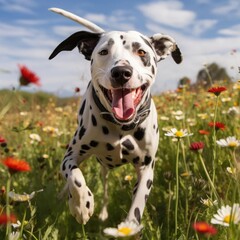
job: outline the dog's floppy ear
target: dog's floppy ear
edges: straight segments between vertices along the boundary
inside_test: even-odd
[[[155,50],[158,57],[158,61],[165,59],[167,56],[171,54],[172,57],[177,64],[181,63],[182,61],[182,56],[181,52],[173,38],[167,35],[160,34],[156,34],[151,37],[150,36],[151,43]]]
[[[90,60],[91,56],[91,55],[101,36],[101,34],[99,33],[95,33],[84,31],[80,31],[73,34],[58,45],[52,53],[49,58],[50,59],[54,58],[59,52],[64,51],[69,51],[73,50],[77,45],[78,47],[80,52],[84,55],[87,60]]]

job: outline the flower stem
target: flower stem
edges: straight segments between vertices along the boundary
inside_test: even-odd
[[[87,240],[87,236],[86,236],[84,224],[81,224],[82,226],[83,239],[86,240]]]
[[[213,125],[214,123],[213,127],[214,125],[213,132],[213,156],[212,167],[213,169],[212,182],[214,186],[216,171],[216,166],[215,168],[216,162],[216,126],[215,128],[217,115],[218,106],[219,98],[217,95],[217,97],[214,113],[214,118]]]
[[[180,143],[180,139],[178,139],[177,151],[175,171],[176,171],[176,182],[175,203],[175,237],[177,237],[178,225],[178,210],[179,194],[179,155]]]
[[[9,172],[6,186],[6,214],[8,219],[10,219],[10,210],[9,195],[11,184],[11,175]],[[10,239],[11,227],[11,222],[9,221],[7,222],[6,233],[6,239]]]
[[[199,157],[203,168],[208,180],[211,187],[211,189],[214,194],[216,199],[218,199],[218,195],[213,182],[210,177],[207,170],[204,162],[202,157],[200,153],[199,152]]]

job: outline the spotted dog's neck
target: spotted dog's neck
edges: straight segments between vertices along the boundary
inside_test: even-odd
[[[141,106],[137,112],[137,115],[133,122],[128,123],[130,124],[126,124],[116,121],[116,120],[112,115],[102,104],[99,99],[93,86],[92,87],[92,95],[95,103],[101,112],[101,114],[100,112],[102,118],[112,123],[123,126],[122,127],[122,130],[127,131],[131,130],[138,126],[139,125],[146,119],[150,112],[151,100],[151,96],[149,96],[146,102]]]

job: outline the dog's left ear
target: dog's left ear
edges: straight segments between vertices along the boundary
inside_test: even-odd
[[[151,37],[150,36],[151,43],[155,50],[158,57],[157,61],[163,60],[164,59],[169,55],[171,54],[172,57],[177,64],[181,63],[182,61],[182,56],[181,52],[173,38],[167,35],[160,34],[156,34]]]
[[[99,40],[101,36],[101,34],[99,33],[95,33],[84,31],[80,31],[73,34],[58,45],[52,53],[49,58],[50,59],[54,58],[59,52],[64,51],[69,51],[73,50],[77,45],[78,47],[80,52],[84,55],[87,60],[90,60],[91,58],[92,53]]]

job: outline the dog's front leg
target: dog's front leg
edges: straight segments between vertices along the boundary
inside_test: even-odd
[[[138,179],[133,191],[133,197],[131,207],[127,217],[127,221],[133,221],[137,223],[138,224],[140,224],[143,213],[145,206],[147,200],[150,192],[153,181],[153,176],[154,164],[154,160],[152,160],[153,162],[147,165],[141,166],[136,166],[136,168]]]
[[[67,182],[67,188],[69,192],[69,198],[68,196],[70,212],[76,219],[80,224],[85,224],[89,219],[93,213],[94,209],[94,202],[93,195],[90,190],[87,186],[85,180],[81,171],[78,166],[87,156],[82,157],[79,156],[79,152],[81,148],[81,143],[76,141],[74,137],[72,142],[69,146],[61,166],[61,171]]]

